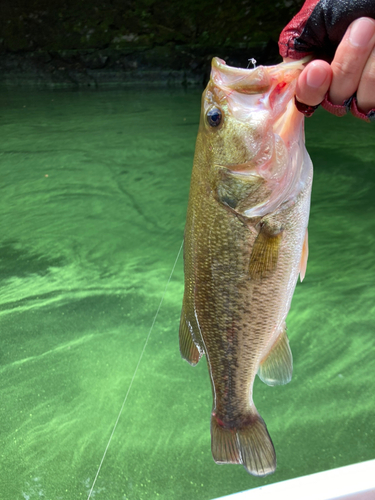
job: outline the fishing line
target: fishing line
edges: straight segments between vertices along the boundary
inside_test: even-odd
[[[89,493],[87,500],[90,500],[92,493],[101,469],[103,463],[109,447],[113,436],[125,405],[129,394],[140,364],[147,345],[152,331],[158,315],[166,293],[166,291],[171,279],[182,249],[183,247],[183,240],[181,244],[176,258],[169,277],[163,293],[158,307],[145,342],[137,364],[129,386],[123,402],[118,415],[112,431],[107,444],[100,463],[96,474]]]

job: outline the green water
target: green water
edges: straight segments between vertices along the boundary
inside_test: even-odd
[[[200,91],[23,92],[0,90],[1,107],[0,186],[0,339],[0,500],[86,500],[127,392],[181,243],[200,104]],[[214,464],[210,450],[211,389],[204,359],[194,369],[180,358],[178,347],[178,327],[183,285],[182,261],[180,257],[91,496],[95,500],[138,500],[143,499],[204,500],[302,475],[375,458],[374,340],[375,324],[374,246],[375,242],[375,127],[349,117],[340,120],[321,111],[307,122],[307,144],[315,166],[310,227],[310,254],[305,281],[297,286],[287,324],[295,362],[292,382],[284,387],[268,387],[256,380],[254,401],[267,424],[278,455],[277,473],[264,479],[250,477],[241,466]]]

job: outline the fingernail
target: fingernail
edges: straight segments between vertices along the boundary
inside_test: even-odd
[[[312,62],[308,65],[308,69],[306,77],[306,82],[309,87],[313,88],[317,88],[321,86],[324,82],[325,81],[327,76],[327,72],[326,70],[313,62]]]
[[[369,19],[365,18],[360,18],[353,23],[350,29],[349,40],[353,46],[358,47],[366,47],[369,43],[375,31],[375,23]]]

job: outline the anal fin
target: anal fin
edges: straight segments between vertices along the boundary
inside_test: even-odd
[[[286,384],[292,379],[293,365],[292,354],[290,349],[289,342],[286,332],[285,326],[265,359],[261,361],[258,373],[261,380],[269,386],[282,385]]]
[[[193,338],[194,332],[194,328],[190,321],[186,317],[185,310],[185,306],[183,305],[180,322],[179,335],[180,352],[182,357],[190,364],[194,366],[197,364],[204,353],[203,349]],[[196,328],[200,328],[197,325]]]

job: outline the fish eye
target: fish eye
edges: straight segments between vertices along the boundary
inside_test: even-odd
[[[222,113],[220,109],[216,107],[212,107],[207,113],[206,118],[207,116],[207,121],[210,126],[215,127],[219,126],[222,120]]]

